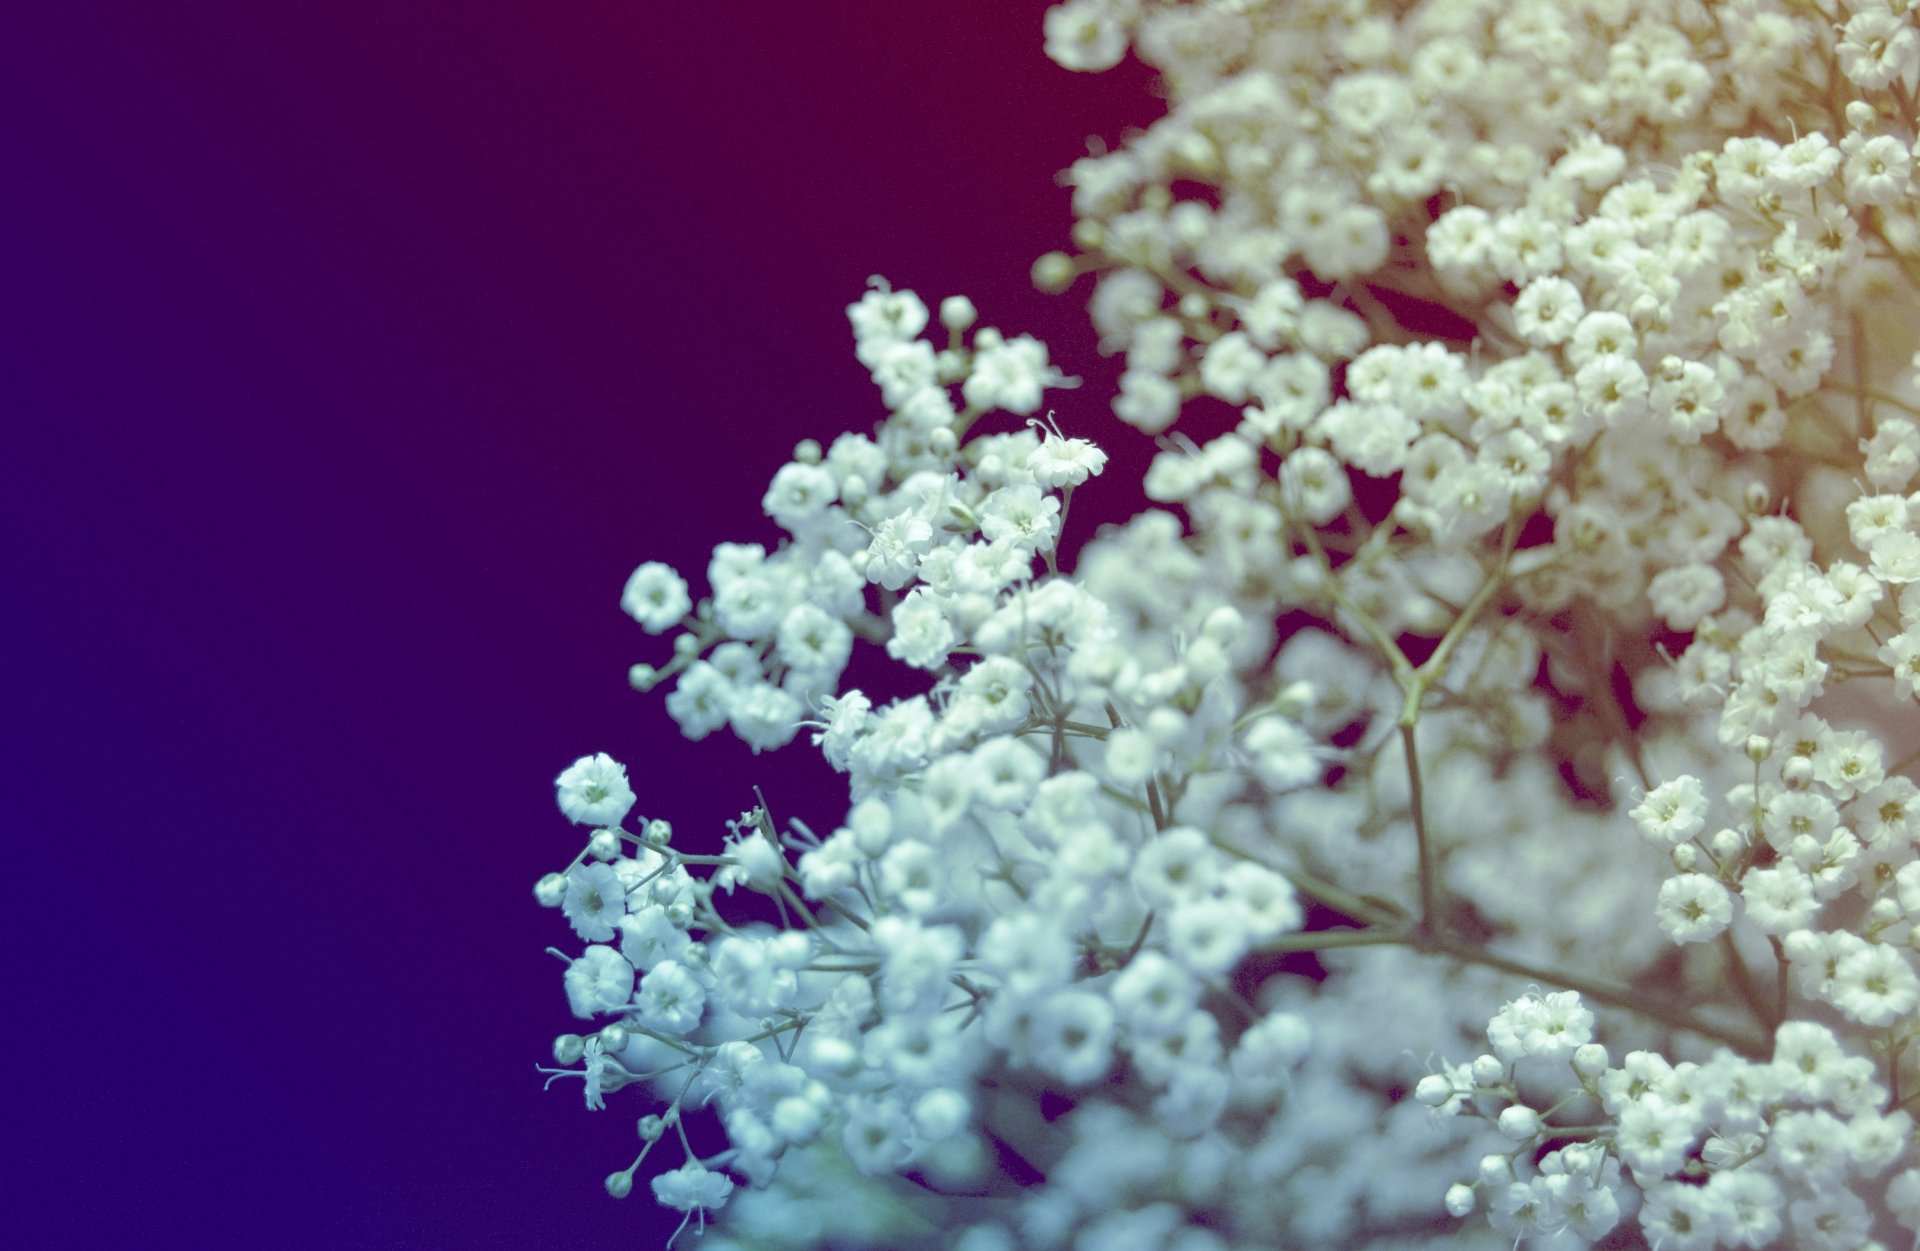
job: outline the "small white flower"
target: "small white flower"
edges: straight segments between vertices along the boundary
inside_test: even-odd
[[[716,1210],[724,1206],[733,1190],[733,1183],[725,1174],[709,1170],[697,1160],[690,1160],[679,1168],[658,1174],[652,1179],[651,1186],[656,1199],[664,1206],[684,1212]]]
[[[1629,814],[1644,835],[1655,842],[1673,844],[1685,842],[1701,832],[1706,822],[1707,802],[1703,784],[1696,776],[1684,775],[1662,783],[1650,792]]]
[[[570,962],[563,979],[573,1015],[583,1018],[624,1009],[632,995],[634,983],[634,969],[620,953],[611,946],[597,945],[586,948],[581,957]]]
[[[603,752],[592,756],[579,758],[556,778],[557,800],[562,813],[573,823],[601,827],[617,827],[636,803],[636,798],[628,783],[625,768]]]
[[[1685,873],[1668,879],[1661,887],[1656,905],[1656,917],[1662,929],[1677,943],[1701,942],[1716,936],[1731,922],[1733,911],[1732,899],[1725,887],[1711,877],[1700,873]]]
[[[579,937],[590,943],[606,942],[614,937],[615,929],[625,915],[625,889],[610,864],[577,864],[566,876],[566,893],[562,903],[563,913]]]
[[[664,1033],[683,1035],[692,1030],[700,1021],[706,998],[705,990],[692,973],[675,961],[668,960],[655,965],[642,979],[634,1004],[634,1011],[644,1025]]]
[[[686,583],[674,569],[660,562],[647,562],[634,570],[624,587],[620,607],[650,633],[658,634],[678,624],[686,615],[692,606]]]
[[[1832,1002],[1851,1018],[1871,1027],[1886,1026],[1911,1012],[1920,1000],[1920,979],[1899,949],[1884,943],[1871,943],[1842,957],[1835,969],[1829,996]]]

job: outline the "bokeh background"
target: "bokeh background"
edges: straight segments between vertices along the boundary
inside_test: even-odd
[[[381,0],[102,4],[79,1],[13,14],[0,79],[3,446],[10,739],[0,821],[8,858],[4,1227],[12,1247],[651,1247],[669,1227],[647,1199],[609,1200],[600,1179],[632,1157],[635,1092],[589,1116],[574,1084],[543,1093],[535,1069],[570,1018],[547,944],[573,941],[529,887],[578,847],[551,802],[551,777],[578,754],[604,749],[629,763],[644,814],[668,816],[689,842],[713,841],[759,783],[781,809],[830,824],[840,808],[805,748],[756,759],[730,742],[681,743],[656,697],[627,690],[625,667],[663,651],[616,609],[624,575],[645,558],[700,572],[715,540],[774,541],[757,501],[796,439],[870,427],[882,410],[852,351],[843,311],[876,272],[929,298],[965,291],[992,325],[1039,334],[1091,384],[1060,411],[1072,433],[1111,431],[1081,288],[1063,299],[1031,290],[1029,263],[1068,237],[1067,194],[1052,179],[1086,144],[1158,114],[1143,69],[1070,76],[1041,55],[1041,4],[518,2]],[[1110,511],[1090,494],[1074,522]]]

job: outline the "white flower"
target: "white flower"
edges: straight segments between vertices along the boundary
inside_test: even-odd
[[[1706,822],[1707,802],[1703,784],[1696,776],[1683,775],[1656,786],[1629,814],[1644,835],[1653,841],[1670,844],[1686,842],[1701,832]]]
[[[1890,1210],[1902,1226],[1910,1230],[1920,1231],[1920,1168],[1910,1168],[1895,1176],[1887,1188],[1887,1200]]]
[[[1920,425],[1903,418],[1882,418],[1877,425],[1874,435],[1862,443],[1861,450],[1866,457],[1865,470],[1869,483],[1882,490],[1899,490],[1908,485],[1916,471],[1920,469]]]
[[[1239,861],[1228,866],[1219,879],[1218,888],[1222,896],[1238,906],[1250,941],[1256,945],[1282,934],[1298,930],[1304,922],[1304,913],[1292,882],[1277,872],[1250,861]]]
[[[604,753],[578,759],[556,778],[557,801],[562,812],[571,822],[600,827],[617,827],[635,805],[636,798],[628,783],[625,768]]]
[[[1230,971],[1249,950],[1253,937],[1248,919],[1237,902],[1215,896],[1176,903],[1166,914],[1168,951],[1198,976],[1216,981]]]
[[[805,523],[822,514],[833,501],[838,489],[832,472],[823,465],[795,462],[784,465],[775,475],[762,500],[763,509],[782,527],[797,532]]]
[[[1656,905],[1656,917],[1662,929],[1677,943],[1701,942],[1717,936],[1732,920],[1733,908],[1730,893],[1717,881],[1702,873],[1684,873],[1667,880],[1661,887]]]
[[[1649,1179],[1666,1176],[1679,1168],[1693,1144],[1697,1133],[1697,1122],[1694,1116],[1656,1098],[1633,1101],[1620,1112],[1616,1145],[1623,1160],[1637,1176]]]
[[[905,1162],[911,1149],[910,1137],[913,1127],[910,1115],[893,1100],[883,1096],[866,1096],[855,1101],[849,1111],[842,1135],[842,1144],[848,1158],[860,1172],[870,1175],[886,1175]]]
[[[1920,32],[1916,32],[1911,22],[1889,6],[1860,5],[1844,27],[1844,34],[1834,51],[1840,69],[1854,85],[1864,90],[1876,90],[1897,79],[1904,79],[1920,66]]]
[[[1158,434],[1173,423],[1179,412],[1181,397],[1178,385],[1167,376],[1144,370],[1129,369],[1119,380],[1118,393],[1112,404],[1113,413],[1128,424],[1147,434]]]
[[[737,736],[757,753],[763,750],[773,750],[785,745],[796,735],[801,724],[802,706],[798,698],[789,691],[767,682],[752,682],[735,689],[728,701],[729,724]]]
[[[779,628],[776,641],[776,654],[790,669],[809,675],[824,675],[830,680],[838,677],[851,655],[853,635],[846,623],[811,601],[798,603],[788,611]]]
[[[1726,582],[1712,564],[1682,564],[1656,574],[1647,585],[1647,602],[1675,629],[1692,629],[1726,604]]]
[[[1886,1026],[1910,1013],[1920,1000],[1920,980],[1901,951],[1886,943],[1870,943],[1841,958],[1835,969],[1828,998],[1849,1017],[1871,1027]]]
[[[690,939],[687,931],[674,925],[664,906],[652,904],[621,917],[619,923],[621,953],[635,968],[645,969],[684,951]]]
[[[1219,857],[1203,832],[1193,827],[1175,826],[1161,832],[1147,844],[1135,861],[1131,879],[1143,901],[1156,909],[1208,894],[1219,874]]]
[[[1411,416],[1397,406],[1339,401],[1324,411],[1315,423],[1317,432],[1329,442],[1334,453],[1343,461],[1371,477],[1385,478],[1402,469],[1411,442],[1420,434],[1420,428]]]
[[[916,668],[937,669],[945,664],[958,639],[939,598],[925,587],[915,587],[892,610],[893,635],[886,643],[887,654]]]
[[[1112,1002],[1124,1024],[1136,1038],[1180,1033],[1196,1008],[1199,985],[1183,968],[1157,950],[1141,950],[1116,977],[1110,988]]]
[[[848,307],[847,311],[859,347],[864,352],[870,344],[875,346],[916,337],[927,327],[929,314],[924,302],[912,291],[893,291],[882,278],[869,278],[869,289],[858,302]],[[863,363],[871,363],[862,355]]]
[[[1088,1085],[1104,1077],[1111,1067],[1115,1022],[1113,1009],[1105,998],[1086,990],[1064,990],[1046,998],[1031,1024],[1030,1047],[1034,1063],[1062,1080],[1075,1085]]]
[[[1267,363],[1267,357],[1245,333],[1235,331],[1222,336],[1207,347],[1200,363],[1200,378],[1208,393],[1233,404],[1245,403],[1250,397],[1251,389]]]
[[[1029,457],[1028,468],[1040,486],[1051,489],[1078,485],[1101,472],[1107,461],[1106,453],[1089,441],[1082,439],[1067,439],[1050,433]]]
[[[1058,539],[1060,523],[1060,503],[1058,497],[1043,493],[1037,485],[1019,484],[996,490],[982,502],[978,512],[981,533],[990,542],[1010,542],[1024,549],[1036,551],[1050,551]]]
[[[1645,1202],[1639,1214],[1639,1222],[1649,1244],[1665,1251],[1712,1251],[1718,1244],[1719,1223],[1715,1198],[1700,1187],[1668,1182],[1648,1186]],[[1636,1175],[1662,1173],[1669,1171],[1635,1165]]]
[[[1591,1011],[1585,1008],[1576,992],[1562,991],[1541,996],[1526,995],[1508,1003],[1489,1021],[1487,1034],[1495,1056],[1509,1062],[1527,1056],[1566,1056],[1591,1041],[1594,1018]]]
[[[1033,413],[1040,407],[1043,389],[1050,386],[1067,385],[1071,382],[1049,364],[1046,346],[1030,336],[1022,335],[990,345],[975,352],[971,371],[962,385],[962,396],[970,407],[977,409],[997,409],[1023,416]]]
[[[563,912],[579,937],[590,943],[606,942],[614,937],[615,928],[625,915],[625,889],[611,865],[600,863],[576,865],[566,874],[566,893],[562,903]]]
[[[675,961],[667,960],[657,964],[642,977],[633,1008],[640,1021],[650,1028],[669,1034],[682,1035],[692,1030],[700,1021],[706,998],[705,989],[690,971]]]
[[[889,590],[899,590],[915,577],[921,558],[933,547],[933,532],[930,523],[916,511],[910,510],[888,516],[874,527],[871,542],[866,551],[866,578]]]
[[[652,1179],[651,1187],[658,1202],[672,1209],[690,1213],[699,1210],[716,1210],[724,1206],[733,1189],[733,1182],[723,1173],[709,1170],[697,1160],[690,1160],[679,1168],[658,1174]]]
[[[1279,472],[1280,494],[1285,507],[1302,519],[1316,526],[1325,525],[1341,514],[1352,500],[1351,486],[1344,468],[1334,456],[1323,448],[1304,446],[1294,450],[1282,460]]]
[[[1785,1084],[1785,1092],[1809,1102],[1823,1102],[1834,1093],[1846,1067],[1847,1056],[1828,1028],[1815,1022],[1802,1020],[1788,1020],[1777,1028],[1773,1067]]]
[[[627,581],[621,595],[621,608],[650,633],[658,634],[678,624],[692,607],[686,583],[674,569],[660,562],[647,562],[636,568]]]
[[[1810,923],[1820,907],[1811,879],[1796,865],[1789,861],[1770,867],[1748,869],[1740,883],[1746,917],[1765,934],[1782,935],[1803,929]]]
[[[667,711],[678,725],[683,736],[692,741],[703,739],[728,721],[734,693],[734,686],[721,671],[708,661],[694,661],[679,678],[665,700]]]
[[[1063,68],[1074,71],[1097,72],[1112,68],[1124,57],[1127,47],[1127,30],[1120,20],[1121,9],[1107,0],[1068,0],[1049,9],[1043,21],[1046,55]]]
[[[624,1009],[632,995],[634,984],[634,969],[620,953],[611,946],[596,945],[587,947],[581,957],[570,962],[564,976],[564,986],[574,1015],[583,1018]]]

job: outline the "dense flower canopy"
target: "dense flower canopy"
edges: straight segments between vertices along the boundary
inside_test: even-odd
[[[644,1085],[639,1157],[606,1183],[623,1198],[646,1168],[654,1195],[727,1246],[1174,1248],[1649,1245],[1657,1248],[1902,1246],[1920,1229],[1908,1044],[1919,1029],[1920,794],[1904,744],[1920,653],[1920,389],[1913,322],[1920,247],[1912,184],[1920,37],[1905,2],[1067,0],[1045,19],[1047,52],[1067,69],[1099,71],[1137,54],[1165,81],[1167,116],[1071,167],[1076,247],[1034,265],[1042,287],[1086,292],[1104,350],[1124,360],[1112,413],[1162,441],[1126,524],[1075,535],[1073,493],[1109,465],[1091,421],[1039,417],[1065,379],[1036,339],[987,326],[964,296],[928,303],[876,277],[847,313],[886,415],[873,430],[801,442],[762,501],[780,540],[716,545],[700,598],[666,565],[641,563],[620,604],[672,652],[632,670],[690,739],[726,731],[761,751],[807,739],[845,779],[846,793],[754,806],[712,855],[682,851],[605,755],[560,774],[561,812],[597,830],[574,863],[539,884],[586,947],[566,961],[567,1000],[594,1032],[557,1039],[551,1079],[580,1076],[591,1108],[624,1084]],[[918,693],[881,700],[844,684],[857,650],[884,655]],[[727,1145],[700,1152],[685,1125],[712,1115]]]

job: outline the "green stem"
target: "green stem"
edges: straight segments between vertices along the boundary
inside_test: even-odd
[[[1740,996],[1753,1013],[1756,1020],[1762,1028],[1770,1032],[1778,1026],[1780,1020],[1762,1000],[1759,992],[1744,961],[1740,956],[1730,930],[1724,930],[1721,935],[1724,956],[1734,985]]]
[[[1263,954],[1272,955],[1371,946],[1411,945],[1410,933],[1407,929],[1341,928],[1288,934],[1261,944],[1258,950]]]
[[[1416,715],[1414,721],[1403,717],[1399,724],[1409,782],[1409,803],[1417,850],[1420,927],[1431,929],[1438,923],[1438,913],[1435,863],[1424,817],[1423,787],[1416,746]]]

